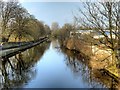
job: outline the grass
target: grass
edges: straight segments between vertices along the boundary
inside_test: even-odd
[[[120,78],[120,69],[117,68],[116,65],[113,65],[105,69],[107,70],[112,74],[119,78]]]

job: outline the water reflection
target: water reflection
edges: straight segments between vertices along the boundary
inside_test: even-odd
[[[89,58],[82,53],[79,53],[75,51],[71,51],[67,49],[63,48],[61,48],[62,52],[64,53],[66,57],[65,62],[66,60],[66,64],[71,70],[74,74],[74,76],[78,77],[82,76],[83,81],[88,83],[89,85],[89,87],[96,88],[98,88],[99,86],[101,87],[102,85],[102,88],[117,88],[117,87],[119,83],[118,83],[112,78],[105,74],[100,72],[101,71],[95,70],[93,70],[91,66],[89,64]]]
[[[44,87],[46,88],[53,87],[81,88],[98,88],[115,87],[115,85],[117,85],[113,80],[113,79],[107,76],[103,75],[97,70],[93,70],[91,66],[89,64],[89,58],[86,56],[84,54],[73,51],[68,50],[64,48],[60,48],[59,42],[57,40],[53,40],[50,44],[46,43],[40,45],[33,48],[27,50],[15,56],[10,58],[10,60],[6,60],[9,62],[3,61],[1,61],[0,64],[0,83],[1,83],[0,87],[3,88],[17,87],[38,88]]]
[[[55,40],[55,41],[51,43],[49,48],[44,54],[40,61],[38,62],[36,66],[37,74],[35,78],[26,85],[23,87],[36,88],[62,88],[60,87],[65,88],[101,88],[105,87],[103,83],[103,85],[98,82],[97,82],[94,80],[92,78],[90,74],[91,74],[91,72],[88,67],[87,64],[89,61],[85,60],[84,56],[80,54],[80,55],[75,52],[72,52],[68,50],[60,48],[59,44],[57,40]]]
[[[84,54],[81,54],[75,51],[72,51],[62,48],[61,47],[62,53],[63,51],[66,56],[66,65],[70,68],[73,73],[75,77],[82,77],[82,81],[85,83],[83,84],[87,83],[88,84],[87,87],[90,88],[97,88],[106,87],[98,82],[96,82],[92,79],[91,75],[91,71],[89,67],[87,66],[88,62],[88,59],[84,56],[82,55]]]
[[[31,78],[35,77],[36,73],[36,72],[33,67],[42,56],[44,53],[47,48],[48,50],[49,44],[50,43],[45,43],[43,44],[42,44],[33,48],[27,50],[12,57],[8,59],[9,58],[5,58],[4,61],[0,60],[1,61],[0,64],[1,64],[0,67],[0,90],[1,88],[5,88],[8,89],[6,88],[19,87],[23,87],[21,86],[25,83],[28,83]]]

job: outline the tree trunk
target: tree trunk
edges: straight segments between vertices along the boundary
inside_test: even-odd
[[[7,73],[5,65],[6,65],[6,60],[2,61],[2,73],[4,77],[5,75],[6,77]]]
[[[118,68],[120,68],[120,35],[118,38]],[[120,33],[120,14],[118,14],[118,21],[119,19],[118,26],[118,36]],[[118,12],[120,12],[120,0],[118,3]]]
[[[10,37],[13,32],[14,31],[11,31],[8,36],[7,38],[7,42],[8,42]]]
[[[116,57],[117,53],[117,50],[114,50],[112,54],[112,62],[113,60],[112,64],[116,66],[117,66],[117,62],[118,62]]]

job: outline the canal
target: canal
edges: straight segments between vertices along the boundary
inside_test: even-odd
[[[2,65],[0,65],[0,88],[13,88],[11,87],[20,88],[60,88],[58,87],[65,88],[103,88],[110,87],[111,85],[111,80],[110,78],[104,81],[100,78],[102,77],[95,78],[100,74],[94,75],[94,74],[88,64],[88,61],[81,55],[76,52],[67,50],[63,48],[60,48],[60,46],[58,40],[53,40],[52,42],[48,43],[44,43],[42,44],[27,50],[17,55],[10,58],[11,63],[13,67],[13,69],[9,63],[6,63],[5,67]],[[5,70],[7,74],[3,74],[5,73]]]

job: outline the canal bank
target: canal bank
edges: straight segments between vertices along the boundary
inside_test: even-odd
[[[54,41],[52,41],[49,47],[44,54],[40,60],[39,60],[34,69],[36,70],[36,77],[33,79],[23,87],[28,88],[61,88],[103,88],[108,87],[102,83],[99,82],[94,80],[93,77],[91,77],[92,72],[91,71],[88,67],[86,63],[84,62],[85,63],[80,62],[83,58],[84,57],[79,58],[80,60],[78,60],[77,55],[78,54],[61,48],[57,40]],[[80,57],[80,55],[78,56]]]
[[[20,65],[16,61],[16,58],[14,57],[10,58],[12,62],[13,66],[14,65],[18,64],[19,65],[13,67],[18,67],[18,71],[15,71],[10,68],[6,63],[6,67],[8,72],[10,76],[9,75],[5,83],[3,79],[3,81],[2,84],[4,88],[7,86],[10,88],[10,87],[29,88],[71,88],[112,88],[110,87],[114,86],[114,81],[113,83],[112,79],[107,77],[107,79],[106,81],[106,77],[100,76],[100,73],[96,72],[88,65],[89,63],[84,56],[79,53],[65,49],[66,48],[60,48],[60,44],[59,44],[58,40],[54,40],[49,44],[45,44],[34,47],[25,51],[21,53],[21,56],[17,56],[21,61],[22,59],[26,68],[27,66],[27,69],[23,70],[22,68],[20,73],[19,71]]]
[[[94,44],[85,42],[85,41],[80,40],[75,38],[76,39],[72,38],[70,38],[61,43],[62,45],[63,46],[69,50],[76,51],[80,53],[86,57],[88,57],[85,59],[89,61],[89,66],[94,70],[98,70],[102,72],[102,73],[106,73],[107,74],[114,79],[115,79],[115,81],[119,83],[120,77],[120,71],[117,67],[116,69],[115,63],[116,64],[114,60],[112,58],[112,52],[111,50],[104,47],[102,45],[96,46]]]

